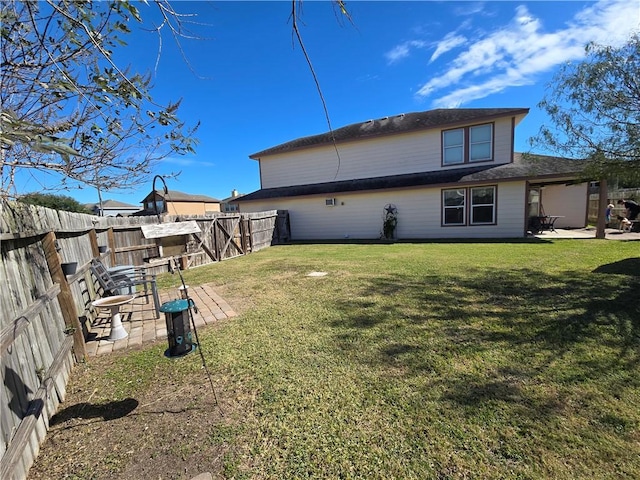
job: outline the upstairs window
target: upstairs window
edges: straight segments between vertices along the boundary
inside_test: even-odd
[[[487,124],[469,128],[470,135],[469,150],[469,162],[484,161],[492,160],[492,124]]]
[[[464,129],[457,129],[443,132],[443,163],[446,165],[462,163],[464,162]]]
[[[165,203],[163,199],[157,199],[154,206],[154,202],[152,198],[151,200],[147,201],[145,205],[145,209],[154,212],[156,207],[155,205],[157,205],[158,212],[161,213],[165,213]]]
[[[493,124],[485,124],[481,125],[448,130],[442,132],[442,165],[451,165],[475,162],[489,161],[493,159]]]

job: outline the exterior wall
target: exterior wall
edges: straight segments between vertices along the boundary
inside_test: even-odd
[[[581,228],[586,226],[587,216],[588,183],[583,183],[578,185],[548,185],[543,188],[541,195],[541,201],[545,215],[556,215],[564,217],[556,220],[555,227],[560,228]]]
[[[361,239],[376,239],[381,238],[384,206],[391,202],[398,208],[398,224],[396,236],[399,240],[437,238],[515,238],[524,236],[525,181],[500,183],[497,188],[497,225],[441,227],[441,187],[347,193],[336,195],[337,206],[327,207],[324,200],[329,196],[311,196],[247,202],[242,203],[242,211],[259,211],[283,209],[289,210],[292,240]]]
[[[204,215],[210,212],[220,212],[220,204],[212,202],[168,202],[167,207],[167,213],[171,215]]]
[[[422,172],[487,164],[483,162],[443,167],[441,157],[441,128],[404,134],[392,135],[338,144],[339,158],[333,145],[299,150],[293,152],[273,155],[260,159],[261,187],[266,188],[308,184]],[[513,132],[511,117],[494,121],[494,161],[489,163],[501,164],[510,162],[513,150]]]

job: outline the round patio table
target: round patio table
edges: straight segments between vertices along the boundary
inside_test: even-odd
[[[92,304],[95,308],[110,308],[111,314],[111,327],[110,334],[108,338],[109,341],[113,341],[125,338],[129,335],[124,328],[121,321],[120,306],[130,302],[134,300],[135,295],[116,295],[114,296],[106,297],[93,301]]]

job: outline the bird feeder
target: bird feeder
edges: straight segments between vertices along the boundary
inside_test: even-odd
[[[162,304],[160,311],[165,313],[165,317],[167,332],[167,338],[169,347],[165,352],[165,356],[170,357],[182,357],[192,352],[198,346],[193,340],[189,321],[190,315],[189,309],[195,306],[191,299],[179,299]]]

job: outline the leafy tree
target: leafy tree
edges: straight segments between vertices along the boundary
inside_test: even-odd
[[[628,180],[640,178],[640,36],[636,33],[621,48],[591,44],[586,47],[586,57],[582,62],[569,64],[562,68],[550,85],[551,90],[539,105],[551,118],[553,126],[543,126],[535,141],[564,155],[589,159],[587,174],[596,178],[620,176]]]
[[[538,145],[564,156],[587,159],[584,175],[584,179],[598,179],[604,187],[600,189],[600,211],[597,236],[604,237],[604,211],[607,201],[606,180],[618,180],[627,184],[640,183],[640,35],[634,34],[625,45],[617,47],[589,44],[586,48],[586,56],[583,61],[565,65],[553,79],[548,93],[539,105],[549,115],[552,125],[545,125],[532,141],[532,145]]]
[[[1,84],[0,99],[1,140],[0,163],[1,183],[0,196],[7,197],[14,193],[16,173],[20,170],[32,170],[60,174],[62,189],[68,179],[107,190],[125,188],[147,179],[157,161],[169,155],[193,152],[196,140],[193,136],[196,127],[186,127],[177,116],[179,102],[157,105],[150,96],[150,76],[120,68],[112,59],[113,49],[126,46],[123,38],[130,30],[129,22],[143,22],[133,1],[116,1],[102,2],[58,0],[34,1],[3,0],[0,15]],[[159,8],[174,34],[180,34],[179,18],[166,0],[152,2]]]
[[[63,195],[36,193],[30,193],[20,197],[20,201],[33,205],[37,205],[54,209],[59,210],[89,214],[91,211],[71,197]]]
[[[100,202],[102,191],[127,188],[146,181],[158,161],[172,154],[193,153],[197,141],[194,136],[197,126],[188,127],[176,116],[180,102],[157,105],[150,96],[150,76],[119,67],[113,60],[113,49],[127,47],[123,37],[129,33],[131,23],[142,23],[141,15],[132,0],[112,0],[104,2],[85,0],[2,0],[0,7],[1,90],[0,95],[0,198],[15,195],[15,175],[20,169],[59,174],[61,180],[59,188],[67,188],[68,179],[97,188]],[[188,15],[177,13],[169,0],[152,0],[143,4],[157,7],[163,20],[154,29],[159,36],[166,28],[179,47],[181,38],[198,38],[186,29]],[[313,75],[329,122],[328,113],[298,27],[300,0],[291,0],[293,29]],[[341,17],[351,19],[342,0],[331,0]]]

